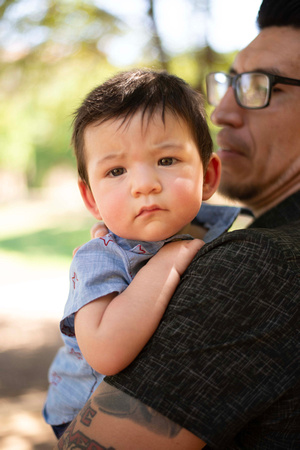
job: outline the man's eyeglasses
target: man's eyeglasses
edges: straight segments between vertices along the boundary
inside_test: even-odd
[[[209,103],[214,106],[218,106],[220,102],[230,86],[233,87],[235,98],[239,106],[249,109],[261,109],[266,107],[269,105],[273,86],[278,83],[282,84],[300,86],[300,80],[284,77],[262,72],[247,72],[235,75],[232,75],[221,72],[215,72],[207,75],[206,79],[207,93],[207,98]]]

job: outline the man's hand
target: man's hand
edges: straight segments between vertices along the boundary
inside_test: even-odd
[[[91,239],[98,238],[105,236],[108,232],[108,229],[104,223],[105,222],[96,222],[92,227],[90,232],[91,234]]]
[[[103,237],[104,236],[108,233],[108,229],[107,228],[103,222],[96,222],[92,227],[90,232],[91,236],[92,239],[97,238]],[[73,250],[73,258],[78,250],[80,247],[81,246],[77,247]]]

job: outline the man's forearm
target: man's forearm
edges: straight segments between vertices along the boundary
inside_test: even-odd
[[[115,449],[126,450],[154,450],[162,449],[167,450],[182,449],[191,450],[204,448],[205,443],[189,432],[136,399],[103,382],[63,435],[55,448],[60,449],[77,449],[111,450]]]

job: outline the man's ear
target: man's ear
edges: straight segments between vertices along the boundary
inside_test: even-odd
[[[217,154],[213,153],[210,160],[205,173],[204,175],[203,190],[203,200],[208,200],[216,191],[218,187],[220,182],[221,172],[221,162]]]
[[[86,207],[91,214],[98,220],[102,220],[102,218],[92,192],[88,185],[87,185],[85,181],[84,181],[80,179],[78,181],[78,186],[83,200]]]

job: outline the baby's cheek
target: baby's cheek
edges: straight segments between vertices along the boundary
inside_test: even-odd
[[[177,202],[178,204],[178,208],[180,207],[182,211],[185,211],[185,216],[189,221],[193,220],[199,211],[202,203],[202,187],[198,187],[193,186],[193,189],[187,190],[181,191],[183,192],[178,193],[178,198]]]
[[[124,201],[122,201],[122,196],[109,195],[105,197],[107,198],[101,203],[101,213],[103,220],[110,229],[113,229],[115,225],[119,223],[123,218],[126,211],[126,205]]]
[[[202,184],[200,181],[188,180],[181,180],[181,182],[176,183],[174,186],[174,192],[176,197],[179,201],[186,202],[201,201],[202,197],[202,188],[203,190]]]

